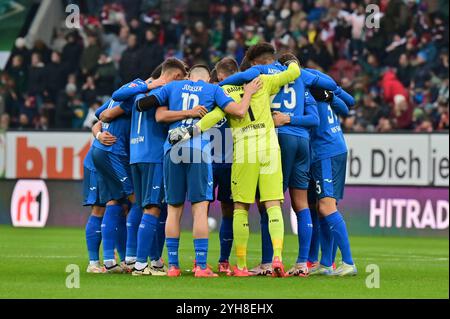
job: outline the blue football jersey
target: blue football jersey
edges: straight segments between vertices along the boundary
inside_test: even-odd
[[[139,163],[162,163],[164,154],[164,143],[167,137],[168,127],[166,124],[156,122],[155,116],[156,108],[154,108],[146,112],[139,112],[136,107],[137,101],[149,94],[138,94],[134,100],[134,106],[132,109],[130,138],[130,164]],[[161,90],[161,88],[156,89],[151,91],[151,94],[155,94]]]
[[[148,87],[146,82],[138,78],[124,85],[115,91],[112,96],[112,99],[116,101],[124,101],[130,98],[134,97],[138,94],[142,94],[147,92],[148,91]]]
[[[113,145],[109,146],[104,145],[97,140],[94,141],[93,146],[100,149],[122,156],[129,156],[129,145],[130,131],[131,113],[132,103],[127,101],[123,102],[117,102],[110,98],[106,103],[97,110],[96,113],[97,119],[103,111],[108,108],[113,108],[117,106],[121,107],[125,112],[124,114],[115,119],[109,123],[102,123],[102,131],[107,131],[117,138],[117,140]]]
[[[216,105],[223,109],[231,102],[233,102],[232,98],[226,95],[222,88],[215,84],[212,84],[201,81],[194,82],[189,80],[175,81],[168,84],[163,87],[158,91],[152,94],[158,99],[160,105],[167,105],[169,110],[176,111],[189,110],[199,105],[203,105],[210,112]],[[189,141],[187,141],[180,145],[182,147],[189,147],[203,150],[209,153],[209,150],[205,150],[203,146],[209,145],[210,135],[207,133],[195,137]],[[178,127],[192,125],[196,123],[200,119],[184,119],[186,120],[174,122],[169,125],[170,130],[174,129]],[[166,141],[164,147],[165,154],[171,147],[170,142]]]
[[[312,152],[312,162],[335,156],[347,152],[347,148],[343,133],[341,129],[340,120],[334,109],[341,108],[346,108],[345,104],[341,99],[336,96],[334,96],[331,103],[317,101],[317,107],[320,120],[320,125],[312,130],[310,143]]]
[[[208,131],[211,137],[210,139],[211,143],[211,151],[212,157],[213,167],[226,166],[231,166],[233,159],[233,140],[232,131],[229,126],[228,122],[227,117],[225,117],[217,123],[213,128]]]

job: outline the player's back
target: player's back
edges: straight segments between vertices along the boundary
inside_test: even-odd
[[[261,150],[261,147],[279,149],[279,146],[276,138],[274,125],[271,113],[270,100],[271,91],[266,82],[268,76],[262,75],[261,79],[263,83],[263,87],[252,96],[249,108],[247,114],[241,119],[230,116],[229,119],[229,124],[232,129],[235,148],[240,148],[235,145],[245,141],[246,144],[254,147],[254,150]],[[224,85],[223,88],[226,94],[232,97],[234,101],[238,103],[241,101],[244,94],[244,90],[242,86],[230,85]]]
[[[135,106],[133,106],[131,118],[130,141],[130,164],[139,163],[162,163],[164,154],[163,149],[164,142],[167,136],[168,126],[165,124],[157,123],[155,118],[156,108],[151,109],[147,112],[139,112]],[[149,95],[147,94],[139,94],[133,98],[133,105],[139,100]],[[154,89],[150,93],[157,93],[161,88]]]
[[[347,146],[341,129],[339,117],[333,109],[330,103],[322,101],[317,101],[317,106],[320,122],[319,126],[313,129],[311,135],[312,159],[314,161],[338,155],[347,152]]]
[[[160,105],[167,105],[170,111],[183,111],[190,110],[201,104],[210,112],[216,105],[223,109],[233,100],[225,94],[221,87],[215,84],[208,83],[201,80],[197,81],[185,80],[172,82],[162,87],[160,91],[153,94],[158,100]],[[204,146],[210,146],[209,141],[209,132],[201,136],[194,137],[190,142],[180,144],[180,147],[188,147],[197,149],[201,148],[205,152],[210,153],[210,149],[205,149]],[[170,124],[169,129],[171,130],[181,126],[188,126],[196,123],[199,119],[188,118],[184,120],[174,122]],[[166,153],[171,148],[170,143],[166,140],[164,148]]]
[[[174,81],[165,86],[163,90],[167,90],[169,103],[168,105],[169,109],[175,111],[188,110],[200,105],[204,106],[210,112],[215,106],[215,98],[216,90],[221,88],[217,85],[205,82],[201,80],[195,82],[190,80],[183,80],[181,81]],[[170,124],[170,130],[181,125],[189,125],[199,120],[197,119],[186,119],[188,120],[178,121]]]
[[[102,131],[107,131],[118,139],[113,145],[109,146],[104,145],[97,140],[94,141],[93,146],[100,149],[122,156],[129,156],[129,147],[131,112],[131,106],[124,102],[117,102],[111,99],[109,99],[104,105],[97,110],[96,115],[98,118],[104,110],[120,106],[125,112],[124,114],[114,119],[108,123],[102,122]]]

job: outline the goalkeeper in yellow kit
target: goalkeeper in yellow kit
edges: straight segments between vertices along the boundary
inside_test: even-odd
[[[284,226],[281,208],[281,202],[284,198],[283,189],[283,182],[280,150],[271,112],[270,97],[278,92],[280,88],[296,79],[300,74],[300,69],[296,61],[287,61],[289,66],[286,71],[272,75],[262,75],[255,79],[261,87],[252,97],[249,107],[241,110],[241,117],[226,115],[227,109],[216,108],[192,127],[181,127],[170,132],[169,141],[174,144],[190,138],[194,135],[209,129],[225,116],[227,116],[233,136],[232,193],[234,203],[233,230],[238,265],[233,268],[233,276],[249,276],[246,261],[249,232],[248,214],[249,206],[255,202],[256,189],[259,189],[259,199],[266,207],[269,219],[269,230],[274,250],[274,256],[272,266],[274,276],[284,277],[284,268],[282,262],[282,252],[284,236]],[[220,80],[237,72],[238,68],[236,61],[230,58],[224,58],[216,66],[217,73]],[[222,87],[226,94],[230,95],[236,102],[240,101],[244,92],[243,86],[226,85]]]

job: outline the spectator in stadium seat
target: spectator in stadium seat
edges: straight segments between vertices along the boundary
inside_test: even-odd
[[[0,118],[0,131],[5,131],[9,129],[10,121],[10,115],[7,113],[3,113]]]
[[[400,55],[396,72],[398,78],[402,83],[405,87],[409,87],[411,81],[414,77],[415,71],[415,67],[411,66],[410,60],[407,54],[405,53],[404,53]]]
[[[39,53],[33,53],[31,57],[31,66],[28,72],[28,87],[27,92],[28,94],[36,97],[37,103],[37,107],[39,108],[43,102],[43,95],[45,90],[46,82],[46,75],[45,66]]]
[[[64,82],[67,78],[66,70],[64,66],[61,62],[61,55],[57,51],[53,51],[51,55],[51,62],[45,66],[45,95],[52,103],[56,103],[59,93],[64,87]]]
[[[95,79],[96,91],[98,95],[103,96],[110,96],[116,87],[115,82],[117,72],[113,62],[112,58],[107,55],[106,53],[102,53],[99,58],[96,68],[95,75]]]
[[[72,121],[73,115],[72,104],[76,97],[77,89],[76,85],[72,83],[67,83],[65,90],[61,93],[55,108],[55,128],[63,129],[67,129],[72,127]]]
[[[15,85],[15,92],[20,96],[21,96],[25,93],[27,86],[27,80],[28,82],[27,76],[28,76],[26,67],[24,64],[24,60],[22,56],[17,54],[18,55],[13,56],[11,66],[7,71],[10,76],[14,81]]]
[[[119,36],[114,36],[111,42],[110,43],[110,54],[109,54],[116,66],[118,68],[119,64],[122,54],[127,49],[128,45],[129,28],[126,26],[122,26],[119,32]]]
[[[123,53],[119,65],[119,74],[121,79],[121,83],[126,83],[130,82],[136,78],[139,73],[139,49],[137,39],[137,34],[132,33],[128,35],[127,48]]]
[[[24,64],[25,65],[29,65],[31,61],[31,54],[30,50],[26,47],[26,41],[24,38],[20,37],[18,38],[17,38],[15,42],[15,46],[12,52],[14,55],[18,55],[22,56]]]
[[[62,61],[68,73],[76,72],[79,66],[80,60],[83,50],[83,48],[79,41],[78,33],[75,31],[69,33],[66,37],[67,42],[62,51]]]
[[[98,93],[96,89],[96,87],[95,80],[93,76],[88,76],[85,82],[82,87],[81,96],[82,100],[88,105],[90,105],[95,102],[97,101],[97,97]]]
[[[48,64],[50,62],[51,58],[51,52],[52,52],[47,46],[43,40],[39,39],[37,40],[36,40],[33,47],[31,51],[31,54],[37,53],[40,55],[41,59],[44,64]]]
[[[93,73],[97,64],[99,58],[102,52],[102,51],[98,42],[98,38],[95,34],[91,33],[87,37],[88,45],[83,51],[81,57],[80,66],[82,73],[86,76]]]
[[[144,79],[148,78],[148,77],[158,65],[162,63],[164,58],[163,49],[157,41],[154,31],[148,28],[145,33],[145,41],[138,55],[139,63],[139,68],[140,72],[135,76]]]
[[[34,122],[37,120],[38,111],[37,108],[37,100],[35,96],[30,95],[25,98],[25,99],[23,103],[21,104],[20,109],[20,115],[19,117],[20,123],[23,128],[28,127],[32,127]],[[26,116],[27,120],[25,121],[22,116]]]

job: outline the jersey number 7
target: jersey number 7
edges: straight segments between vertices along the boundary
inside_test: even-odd
[[[253,111],[251,107],[251,105],[249,105],[248,112],[250,119],[252,122],[255,121],[255,117]],[[240,95],[241,99],[242,99],[244,95],[242,92]]]

